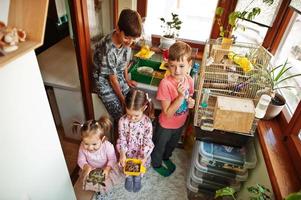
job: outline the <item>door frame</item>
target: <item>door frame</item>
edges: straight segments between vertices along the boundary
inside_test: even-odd
[[[70,0],[70,12],[71,14],[75,48],[80,81],[83,103],[85,115],[86,120],[94,119],[94,111],[92,97],[93,88],[92,75],[92,67],[93,62],[92,61],[91,48],[89,28],[88,12],[86,0],[79,1],[77,0]],[[117,22],[118,6],[118,0],[113,0],[113,27],[115,28]]]

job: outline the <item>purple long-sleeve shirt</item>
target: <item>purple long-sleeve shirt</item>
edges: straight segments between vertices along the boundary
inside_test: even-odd
[[[104,141],[100,148],[96,151],[92,153],[84,149],[83,144],[82,142],[79,149],[78,160],[78,165],[79,165],[82,170],[84,166],[86,164],[88,164],[94,168],[103,168],[107,166],[109,166],[113,168],[116,164],[117,160],[115,152],[114,147],[109,141]]]

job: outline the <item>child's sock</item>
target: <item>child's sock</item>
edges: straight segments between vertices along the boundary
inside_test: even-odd
[[[133,188],[133,176],[128,176],[127,178],[126,176],[125,183],[125,189],[130,192],[132,192]]]
[[[133,193],[134,192],[139,192],[142,186],[141,183],[141,176],[134,176]]]
[[[176,165],[169,159],[167,160],[163,160],[163,161],[167,168],[170,172],[171,175],[175,170],[176,168]]]
[[[170,175],[171,174],[169,170],[166,168],[162,166],[161,167],[157,167],[153,169],[160,174],[162,176],[166,177]]]

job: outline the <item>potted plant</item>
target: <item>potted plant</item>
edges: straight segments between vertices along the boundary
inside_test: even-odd
[[[219,27],[219,34],[223,41],[223,43],[228,43],[232,44],[233,39],[232,32],[238,28],[238,24],[239,20],[252,20],[258,15],[261,13],[261,8],[257,7],[250,7],[251,5],[254,1],[250,1],[250,3],[241,11],[235,11],[231,12],[228,16],[228,22],[224,24],[222,22],[222,17],[224,12],[224,8],[222,7],[217,7],[215,14],[215,20],[216,20]],[[264,3],[268,5],[272,5],[274,1],[272,0],[262,0],[263,2]],[[242,26],[243,31],[246,28]]]
[[[286,101],[284,97],[281,94],[277,93],[277,90],[282,89],[288,89],[296,87],[294,86],[284,85],[285,81],[296,77],[301,76],[301,74],[300,73],[294,74],[289,73],[289,71],[292,67],[291,65],[290,67],[287,59],[284,63],[278,66],[274,67],[266,68],[266,69],[259,65],[260,68],[263,69],[262,72],[261,77],[259,81],[268,86],[264,91],[261,91],[261,93],[266,93],[270,95],[271,97],[271,101],[267,109],[266,114],[264,118],[268,120],[273,118],[277,116],[281,111],[285,105]]]
[[[160,41],[161,45],[161,48],[166,49],[170,47],[176,41],[175,38],[178,37],[180,29],[181,29],[182,22],[179,18],[178,14],[172,13],[171,12],[172,18],[171,20],[168,20],[162,17],[160,20],[162,23],[161,28],[163,28],[163,37],[162,35]]]

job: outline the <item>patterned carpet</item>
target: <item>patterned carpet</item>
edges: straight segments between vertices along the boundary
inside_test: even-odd
[[[190,156],[185,150],[177,148],[174,152],[171,160],[175,163],[177,167],[175,172],[169,177],[162,177],[150,167],[145,175],[142,180],[142,184],[143,186],[141,190],[137,193],[132,193],[125,191],[123,183],[114,188],[111,195],[109,195],[107,199],[112,200],[155,200],[153,199],[160,200],[187,200],[186,181],[187,168],[189,165],[189,160]]]

